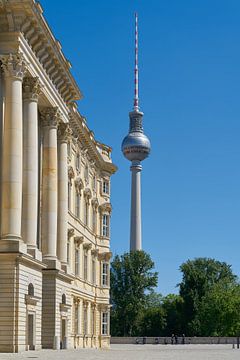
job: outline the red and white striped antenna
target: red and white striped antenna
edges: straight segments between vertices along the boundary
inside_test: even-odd
[[[138,15],[139,14],[135,13],[135,59],[134,78],[134,109],[135,111],[139,111],[139,103],[138,82]]]

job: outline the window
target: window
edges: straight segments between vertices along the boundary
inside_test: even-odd
[[[78,322],[79,314],[79,305],[77,302],[75,305],[75,311],[74,326],[75,334],[78,334],[79,332],[79,320]]]
[[[70,180],[68,183],[68,209],[71,210],[71,194],[72,196],[71,191],[72,186]]]
[[[96,224],[97,214],[95,209],[93,206],[92,211],[92,230],[95,234],[96,232]]]
[[[75,249],[75,275],[78,276],[79,274],[79,249]]]
[[[88,326],[87,321],[87,307],[84,307],[84,333],[86,336],[87,332],[87,324]]]
[[[108,278],[109,268],[109,264],[105,262],[103,262],[102,265],[102,286],[108,286]]]
[[[62,304],[66,304],[66,295],[64,294],[62,294]]]
[[[109,194],[109,181],[107,180],[103,180],[103,189],[102,187],[103,191],[103,194]]]
[[[75,165],[77,170],[80,172],[80,154],[77,154],[76,156],[76,160]]]
[[[84,218],[84,222],[87,227],[88,225],[89,211],[89,205],[88,201],[85,201],[85,212],[84,216],[85,214]]]
[[[96,261],[94,257],[92,259],[92,284],[95,285],[96,283]]]
[[[102,315],[102,335],[108,335],[108,312],[103,312]]]
[[[87,272],[88,268],[88,253],[86,249],[84,252],[84,276],[83,276],[85,281],[86,279],[87,281],[88,275],[88,270]]]
[[[80,210],[81,200],[81,196],[79,192],[76,193],[75,206],[75,214],[79,219],[80,217]]]
[[[70,264],[70,242],[68,239],[67,244],[67,263]]]
[[[109,215],[104,214],[102,217],[102,236],[107,237],[109,237]]]
[[[91,315],[92,317],[91,321],[92,319],[92,326],[91,331],[92,329],[92,335],[96,334],[95,333],[95,311],[93,307]]]
[[[34,296],[34,287],[32,283],[31,282],[28,286],[28,295],[30,296]]]

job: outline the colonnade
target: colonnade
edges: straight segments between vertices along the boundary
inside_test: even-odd
[[[1,185],[2,193],[1,216],[1,232],[0,249],[26,251],[40,261],[42,251],[43,261],[52,267],[67,266],[67,229],[68,195],[67,150],[67,145],[71,132],[68,125],[63,123],[58,109],[51,107],[39,108],[38,102],[41,91],[41,86],[38,78],[25,77],[27,65],[21,54],[1,56],[4,84],[4,102],[2,148],[2,174]],[[41,229],[41,253],[38,249],[38,237],[39,217]],[[40,154],[39,117],[40,110],[40,122],[42,138],[42,150]]]

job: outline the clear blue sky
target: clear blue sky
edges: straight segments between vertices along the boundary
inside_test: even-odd
[[[175,286],[182,279],[178,268],[183,261],[201,256],[213,257],[231,264],[235,273],[240,275],[240,44],[240,0],[147,0],[85,0],[53,1],[41,0],[45,16],[56,37],[62,44],[65,55],[72,62],[72,71],[84,95],[84,99],[78,103],[80,112],[87,117],[89,127],[93,129],[97,139],[113,147],[113,159],[120,170],[112,178],[112,238],[111,247],[114,255],[122,253],[129,248],[130,165],[123,157],[120,150],[121,142],[128,130],[128,113],[132,108],[133,80],[134,11],[139,13],[140,53],[140,105],[144,113],[144,128],[152,143],[152,154],[143,164],[142,184],[143,249],[151,254],[159,274],[159,291],[165,294],[178,291]]]

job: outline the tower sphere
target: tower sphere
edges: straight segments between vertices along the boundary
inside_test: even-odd
[[[140,132],[131,132],[123,139],[122,146],[122,151],[125,157],[130,161],[142,161],[149,156],[151,147],[150,146],[150,142],[148,138],[144,133]]]

